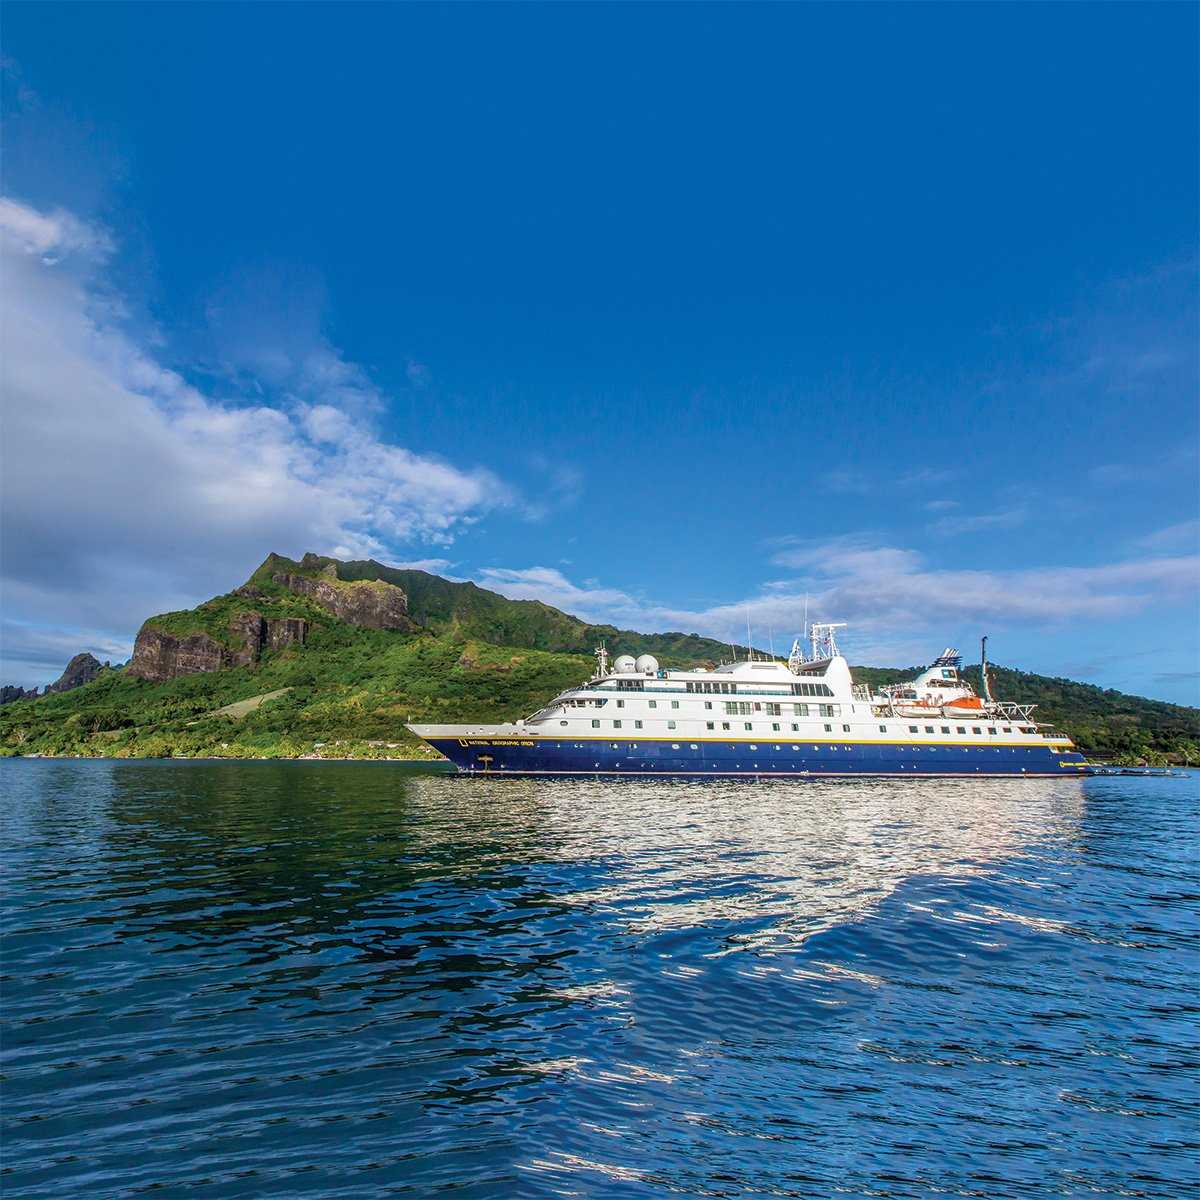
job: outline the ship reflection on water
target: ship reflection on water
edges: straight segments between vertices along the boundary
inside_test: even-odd
[[[867,911],[911,877],[925,875],[968,876],[1036,841],[1067,842],[1077,830],[1083,809],[1085,785],[1079,780],[847,780],[810,783],[774,782],[571,781],[510,780],[498,782],[450,777],[413,780],[408,801],[423,812],[417,828],[440,836],[450,826],[464,845],[549,862],[589,864],[590,886],[557,891],[557,900],[608,916],[632,934],[674,928],[731,926],[721,951],[782,949]]]
[[[1196,1099],[1167,1065],[1194,1057],[1195,779],[718,781],[480,779],[377,764],[11,762],[0,762],[8,805],[0,910],[5,932],[5,1190],[34,1198],[141,1194],[303,1197],[458,1194],[482,1197],[724,1195],[1180,1195],[1191,1178]]]

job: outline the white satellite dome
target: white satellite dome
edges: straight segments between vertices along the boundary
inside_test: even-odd
[[[646,673],[655,672],[659,669],[659,665],[658,661],[653,655],[647,654],[643,654],[636,659],[635,667],[637,671]]]
[[[633,655],[623,654],[617,656],[614,661],[614,671],[617,673],[633,673],[636,669],[636,664]]]

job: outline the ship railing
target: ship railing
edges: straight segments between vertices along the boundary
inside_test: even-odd
[[[564,697],[580,692],[602,691],[606,696],[617,696],[622,699],[640,699],[676,695],[685,695],[700,699],[726,700],[735,698],[754,697],[790,702],[846,702],[846,698],[841,692],[831,697],[819,697],[801,696],[789,691],[757,690],[748,684],[738,683],[736,692],[693,692],[684,687],[648,687],[643,690],[621,690],[610,688],[600,688],[590,683],[559,693]]]
[[[993,701],[989,709],[1002,719],[1028,721],[1032,720],[1031,714],[1038,706],[1034,704],[1025,704],[1013,702]]]

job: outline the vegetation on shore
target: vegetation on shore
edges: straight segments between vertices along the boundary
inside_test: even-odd
[[[405,722],[495,721],[527,716],[557,692],[588,677],[593,665],[591,657],[496,645],[456,634],[400,634],[357,628],[305,611],[313,625],[307,645],[264,655],[260,665],[184,676],[158,684],[139,680],[119,670],[106,670],[93,682],[69,692],[0,707],[0,754],[76,755],[106,757],[225,757],[434,758],[433,752],[407,732]],[[1200,711],[1021,672],[992,668],[993,687],[1002,698],[1040,704],[1036,715],[1068,732],[1086,754],[1123,763],[1200,762]],[[915,670],[855,668],[856,678],[874,684],[912,677]],[[255,707],[239,705],[232,714],[215,710],[278,691]]]
[[[113,669],[72,692],[0,708],[0,754],[77,755],[107,757],[229,757],[432,758],[436,755],[404,728],[407,721],[437,722],[512,719],[526,715],[562,688],[576,684],[590,672],[590,659],[494,645],[445,635],[400,635],[330,622],[314,629],[306,646],[265,655],[260,665],[184,676],[154,684]],[[282,692],[242,715],[217,714],[215,710],[271,692]]]
[[[254,612],[268,619],[301,618],[308,623],[306,642],[266,651],[255,665],[183,675],[160,683],[143,680],[119,669],[107,669],[84,687],[0,706],[0,755],[127,757],[224,757],[433,758],[437,755],[407,731],[406,722],[500,721],[527,716],[564,688],[581,683],[592,671],[591,649],[602,640],[612,653],[655,653],[665,666],[713,664],[729,657],[731,648],[709,639],[678,633],[648,635],[590,624],[537,601],[512,601],[493,592],[419,571],[388,568],[374,562],[342,562],[309,554],[299,562],[271,554],[244,587],[188,610],[151,617],[146,625],[179,638],[201,632],[226,645],[235,644],[230,622]],[[1053,723],[1090,756],[1126,764],[1200,763],[1200,710],[1137,697],[1076,682],[996,667],[990,669],[994,693],[1002,699],[1037,704],[1036,719]],[[319,576],[348,587],[387,582],[403,588],[417,632],[383,631],[346,623],[310,598],[274,581],[275,575]],[[874,686],[913,677],[921,669],[854,668],[856,680]],[[978,667],[966,671],[978,687]]]

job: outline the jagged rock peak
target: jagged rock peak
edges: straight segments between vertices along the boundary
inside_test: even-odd
[[[381,581],[366,581],[346,582],[337,579],[334,568],[323,568],[320,577],[284,572],[272,573],[272,581],[294,593],[307,596],[340,620],[365,628],[396,631],[413,631],[419,627],[408,616],[407,596],[400,587]]]
[[[102,663],[91,654],[84,652],[73,657],[58,680],[46,686],[45,693],[59,693],[71,690],[90,682],[98,676],[109,664]]]

